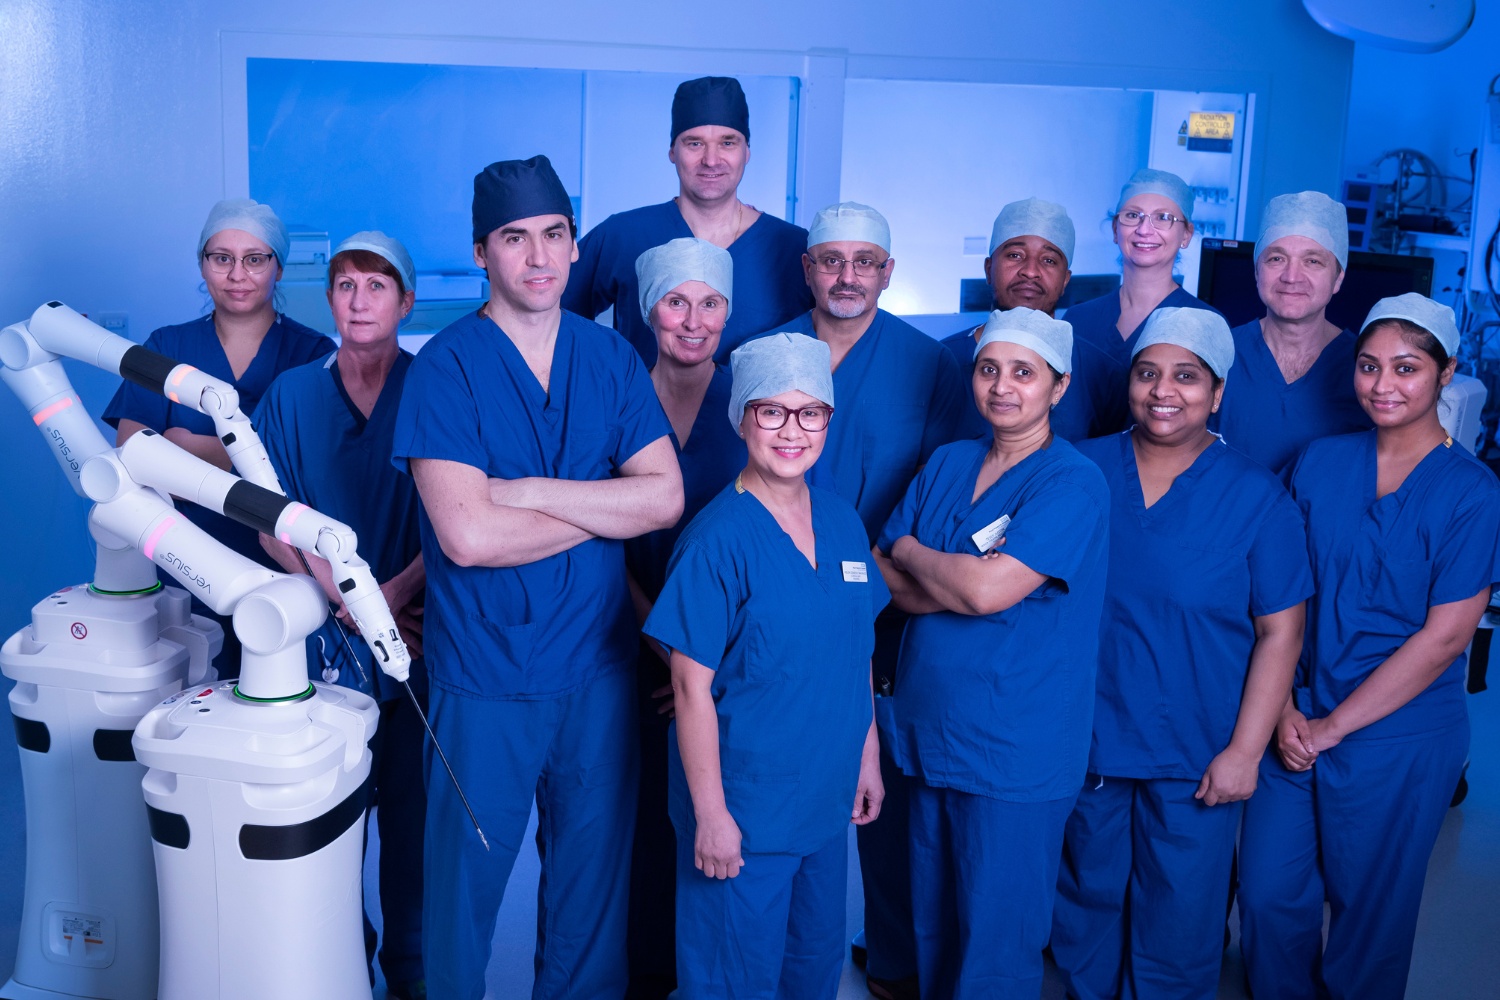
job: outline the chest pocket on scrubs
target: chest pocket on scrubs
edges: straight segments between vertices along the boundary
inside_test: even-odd
[[[561,477],[583,480],[595,480],[607,478],[613,470],[612,458],[618,446],[620,431],[618,427],[602,426],[571,427],[564,441],[558,472]]]
[[[1426,621],[1431,575],[1431,565],[1429,560],[1422,558],[1403,558],[1393,553],[1377,551],[1368,555],[1363,569],[1364,603],[1367,609],[1396,619],[1419,629]]]

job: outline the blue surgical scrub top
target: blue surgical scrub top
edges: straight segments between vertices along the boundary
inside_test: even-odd
[[[630,346],[608,329],[564,311],[556,337],[548,393],[544,391],[514,343],[489,319],[475,312],[456,321],[427,342],[409,369],[395,429],[392,459],[404,471],[412,458],[448,460],[478,468],[491,478],[543,477],[587,481],[607,479],[643,448],[671,432],[644,367]],[[424,640],[431,683],[458,694],[497,699],[532,699],[563,695],[635,663],[638,630],[626,584],[623,541],[595,538],[549,557],[515,567],[461,567],[446,557],[423,507],[419,521],[428,580]]]
[[[731,372],[727,367],[717,366],[693,424],[685,448],[672,433],[683,479],[684,511],[676,525],[626,540],[626,562],[632,576],[648,598],[655,600],[665,578],[667,565],[678,537],[695,516],[745,467],[747,459],[746,446],[727,416],[732,386]]]
[[[1439,445],[1421,460],[1397,491],[1377,499],[1376,431],[1313,441],[1296,461],[1291,476],[1291,493],[1306,516],[1310,557],[1318,593],[1310,600],[1304,658],[1310,666],[1311,716],[1325,717],[1424,624],[1429,607],[1468,599],[1500,580],[1500,484],[1488,469],[1459,445]],[[1462,653],[1432,684],[1396,712],[1346,737],[1352,739],[1402,738],[1443,729],[1466,719],[1464,676],[1467,655]]]
[[[1067,441],[1058,439],[1010,468],[974,502],[973,491],[990,442],[960,441],[939,449],[908,490],[878,540],[884,553],[904,534],[937,551],[981,556],[972,535],[1004,515],[1011,517],[1002,551],[1048,579],[1011,608],[981,617],[942,611],[911,616],[903,637],[894,696],[881,699],[881,732],[898,767],[931,785],[1017,802],[1051,801],[1076,794],[1084,779],[1093,713],[1095,672],[1109,541],[1109,493],[1102,473]]]
[[[337,349],[335,343],[327,337],[280,314],[268,330],[254,359],[239,378],[235,378],[210,314],[188,323],[158,328],[146,339],[145,347],[233,385],[238,390],[240,411],[251,416],[268,388],[281,373],[324,357]],[[133,420],[159,433],[178,426],[194,434],[216,435],[213,423],[210,417],[128,381],[123,383],[105,410],[103,420],[117,430],[121,419]],[[261,547],[256,531],[205,508],[179,499],[176,503],[190,521],[243,556],[270,567],[279,569]]]
[[[964,387],[964,400],[966,407],[963,412],[957,437],[992,439],[993,428],[979,411],[974,395],[973,374],[977,344],[974,327],[969,327],[946,338],[941,342],[953,355],[958,363]],[[1063,398],[1053,410],[1050,417],[1050,428],[1055,435],[1071,442],[1077,442],[1088,437],[1090,411],[1083,388],[1072,381]],[[1097,350],[1088,344],[1080,344],[1075,337],[1072,361],[1075,373],[1079,367],[1078,355],[1080,351],[1091,352]]]
[[[1354,393],[1355,334],[1345,329],[1325,347],[1311,368],[1301,377],[1288,385],[1264,337],[1259,319],[1233,329],[1235,360],[1228,377],[1214,427],[1227,443],[1279,475],[1284,475],[1303,447],[1315,439],[1370,429],[1371,423]]]
[[[1078,394],[1076,405],[1085,411],[1072,419],[1082,421],[1087,428],[1086,437],[1109,435],[1125,429],[1133,422],[1129,411],[1128,376],[1134,352],[1148,317],[1125,338],[1117,328],[1121,313],[1120,293],[1116,291],[1068,308],[1062,317],[1072,325],[1074,337],[1074,369],[1068,395]],[[1179,286],[1155,308],[1174,307],[1213,309]]]
[[[1081,443],[1078,450],[1103,471],[1111,496],[1109,569],[1102,621],[1090,772],[1117,777],[1199,779],[1215,756],[1229,745],[1237,721],[1255,638],[1253,618],[1286,610],[1309,598],[1313,590],[1302,515],[1277,477],[1219,440],[1212,443],[1150,508],[1146,508],[1130,431]]]
[[[919,468],[926,463],[936,448],[957,438],[963,406],[962,379],[952,355],[936,340],[884,310],[878,310],[870,326],[846,354],[833,374],[835,405],[822,455],[807,476],[809,483],[831,490],[856,507],[872,544]],[[816,337],[811,311],[778,328]]]
[[[657,353],[656,336],[641,314],[635,263],[641,252],[676,239],[693,236],[674,200],[613,215],[588,232],[579,242],[579,260],[572,265],[562,306],[591,319],[614,305],[613,326],[634,346],[649,368],[654,366]],[[808,231],[764,212],[728,249],[733,261],[734,285],[729,318],[724,328],[716,360],[727,365],[731,351],[751,335],[769,329],[812,307],[812,298],[803,273],[801,258],[807,246]]]
[[[664,645],[715,671],[711,689],[717,712],[722,783],[729,812],[740,828],[746,853],[812,854],[848,827],[856,793],[862,749],[871,721],[870,659],[874,646],[874,621],[890,595],[870,555],[863,526],[847,501],[814,486],[810,489],[817,569],[813,568],[772,514],[736,480],[715,497],[684,531],[673,554],[664,588],[643,630]],[[669,739],[669,805],[675,828],[685,837],[694,831],[693,808],[674,729]]]
[[[253,420],[286,495],[350,526],[356,532],[358,553],[368,562],[377,583],[397,577],[421,552],[417,494],[412,479],[390,463],[397,410],[412,356],[403,350],[397,357],[368,419],[348,395],[337,364],[337,355],[284,373],[267,389]],[[357,668],[347,660],[337,622],[331,617],[314,636],[313,651],[318,651],[317,637],[323,638],[322,652],[338,670],[340,683],[361,689]],[[375,667],[366,642],[354,635],[350,642],[380,701],[402,696],[400,685]],[[322,670],[322,660],[313,660],[313,667]],[[419,660],[413,672],[422,672]]]

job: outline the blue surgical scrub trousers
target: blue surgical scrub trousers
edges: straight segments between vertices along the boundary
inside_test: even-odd
[[[747,853],[740,873],[732,879],[707,878],[696,866],[692,832],[679,832],[677,852],[677,950],[678,1000],[830,1000],[837,995],[844,957],[848,830],[843,830],[809,856]]]
[[[378,880],[382,929],[378,958],[387,983],[400,984],[425,979],[422,959],[423,845],[427,799],[423,771],[424,728],[412,703],[403,696],[380,704],[380,719],[372,749],[376,807],[374,817],[380,840]],[[365,922],[367,951],[374,946],[375,932],[367,916]]]
[[[1173,778],[1141,779],[1090,775],[1067,822],[1051,940],[1052,952],[1071,998],[1095,1000],[1118,997],[1159,1000],[1170,998],[1212,1000],[1217,994],[1222,959],[1223,925],[1235,839],[1242,811],[1242,802],[1207,807],[1193,797],[1199,782]]]
[[[526,832],[533,798],[538,812],[538,847],[541,859],[533,1000],[619,1000],[626,988],[626,918],[629,866],[636,806],[637,750],[634,671],[615,670],[564,696],[531,700],[493,700],[468,697],[434,685],[430,693],[432,725],[473,806],[493,850],[484,850],[440,762],[429,748],[427,760],[428,807],[425,844],[424,958],[429,994],[436,1000],[481,1000],[499,906]]]
[[[1247,804],[1240,848],[1239,891],[1242,945],[1253,995],[1278,1000],[1399,1000],[1405,993],[1427,865],[1462,769],[1469,745],[1468,720],[1437,732],[1386,740],[1347,739],[1319,756],[1311,772],[1287,773],[1272,750],[1262,761],[1260,787]],[[1323,899],[1331,905],[1326,948],[1322,941]]]
[[[1049,938],[1064,824],[1074,804],[1074,797],[1044,802],[1015,802],[929,785],[914,779],[910,784],[910,813],[912,892],[921,997],[927,1000],[1037,1000],[1044,980],[1042,952]]]

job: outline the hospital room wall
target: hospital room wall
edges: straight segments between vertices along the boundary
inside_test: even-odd
[[[1344,124],[1353,46],[1315,26],[1296,0],[1234,0],[1208,8],[1191,0],[1164,0],[1135,4],[1096,0],[1022,7],[985,0],[934,3],[917,9],[904,0],[871,0],[855,9],[782,0],[712,7],[675,0],[630,4],[604,0],[520,4],[510,0],[431,0],[423,4],[374,6],[353,0],[265,0],[249,6],[84,0],[8,0],[0,6],[0,246],[4,246],[0,323],[22,319],[44,300],[58,298],[89,314],[126,314],[129,335],[140,340],[155,326],[199,316],[205,304],[190,249],[206,210],[226,190],[226,107],[221,65],[228,38],[251,35],[323,40],[332,59],[346,39],[417,39],[431,63],[459,62],[480,38],[534,41],[537,52],[592,50],[607,54],[654,45],[657,69],[690,71],[703,63],[691,53],[707,48],[722,53],[722,72],[769,53],[800,53],[859,78],[895,77],[1134,89],[1257,90],[1256,167],[1246,196],[1311,187],[1332,190],[1342,173]],[[0,635],[15,629],[46,589],[86,579],[91,561],[80,525],[85,505],[73,498],[9,392],[0,392],[0,465],[6,469],[0,524],[6,535],[8,571],[0,575]],[[91,410],[100,411],[113,388],[112,380],[72,365],[73,376]],[[643,202],[660,196],[660,177],[642,178]],[[1078,156],[1089,156],[1090,130],[1078,129]],[[818,168],[838,178],[837,149]]]

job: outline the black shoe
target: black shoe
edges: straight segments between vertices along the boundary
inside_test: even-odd
[[[850,951],[851,960],[854,966],[862,970],[866,968],[867,960],[867,950],[865,946],[858,944],[851,944]]]
[[[391,1000],[427,1000],[428,994],[425,979],[417,980],[399,983],[387,983],[387,997]]]
[[[866,982],[868,992],[879,1000],[920,1000],[920,996],[917,977],[913,976],[896,980],[886,980],[867,975]]]

